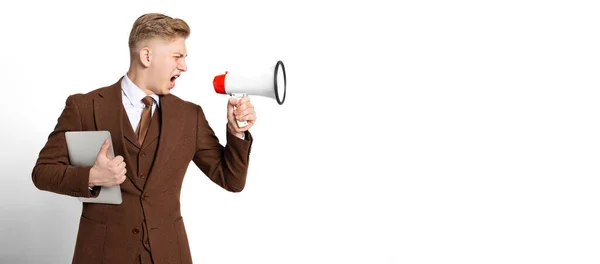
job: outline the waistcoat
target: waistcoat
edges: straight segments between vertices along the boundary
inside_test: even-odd
[[[135,142],[130,141],[129,138],[137,139],[136,134],[130,134],[130,137],[125,137],[124,144],[124,149],[128,154],[131,164],[127,164],[127,168],[135,168],[136,174],[132,180],[134,185],[143,190],[151,171],[158,148],[158,144],[159,140],[161,123],[162,120],[160,107],[156,107],[151,119],[151,122],[145,139],[141,146],[137,141]],[[146,255],[151,254],[151,250],[148,238],[148,230],[144,219],[142,221],[141,225],[142,238],[139,249],[140,258],[149,257]],[[122,128],[131,128],[131,124],[124,110],[125,117],[122,119],[124,123]],[[133,129],[127,129],[127,133],[133,133]]]

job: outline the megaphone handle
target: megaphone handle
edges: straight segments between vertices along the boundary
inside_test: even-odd
[[[247,95],[244,93],[232,93],[231,96],[235,98],[239,99]],[[248,125],[247,121],[244,121],[236,120],[239,128],[244,127]],[[234,105],[234,112],[237,109]]]

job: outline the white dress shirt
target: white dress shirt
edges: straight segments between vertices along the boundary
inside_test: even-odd
[[[123,78],[121,83],[122,89],[122,101],[123,105],[132,127],[134,133],[140,121],[142,112],[146,105],[141,100],[148,95],[143,92],[143,91],[128,78],[126,73]],[[153,98],[152,115],[160,103],[158,95],[154,94],[149,95]]]

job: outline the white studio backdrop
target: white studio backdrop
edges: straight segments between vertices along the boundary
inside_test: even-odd
[[[226,71],[264,68],[282,59],[287,70],[288,92],[284,106],[268,98],[252,97],[259,118],[251,131],[255,137],[246,189],[240,193],[228,193],[212,183],[191,163],[181,192],[182,211],[195,263],[587,263],[599,263],[600,215],[599,211],[600,109],[600,7],[593,1],[145,1],[5,1],[1,3],[0,77],[1,82],[0,157],[0,263],[70,263],[81,206],[77,199],[37,190],[31,182],[31,171],[38,154],[64,106],[67,96],[114,83],[128,68],[127,39],[133,21],[145,12],[159,12],[185,19],[192,29],[188,47],[188,71],[178,79],[174,94],[201,105],[219,138],[225,143],[226,96],[214,93],[211,78]]]

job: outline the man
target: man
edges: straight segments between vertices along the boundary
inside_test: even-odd
[[[254,108],[247,97],[237,100],[233,98],[228,100],[226,146],[222,146],[207,121],[201,107],[170,94],[176,81],[187,68],[185,60],[187,55],[185,42],[191,32],[187,22],[161,14],[151,13],[140,16],[134,23],[129,37],[130,65],[128,72],[112,85],[94,90],[86,94],[75,94],[67,98],[66,105],[39,156],[32,173],[32,180],[38,189],[76,197],[96,197],[101,186],[121,185],[123,201],[120,205],[84,203],[72,263],[94,264],[99,263],[157,263],[192,263],[191,255],[184,225],[180,210],[180,191],[185,172],[191,161],[215,183],[232,192],[242,191],[245,185],[250,149],[253,140],[248,130],[256,120]],[[93,166],[79,167],[70,166],[64,132],[107,130],[111,133],[115,155],[112,159],[106,156],[108,140],[102,147]],[[247,126],[239,128],[235,119],[248,122]]]

